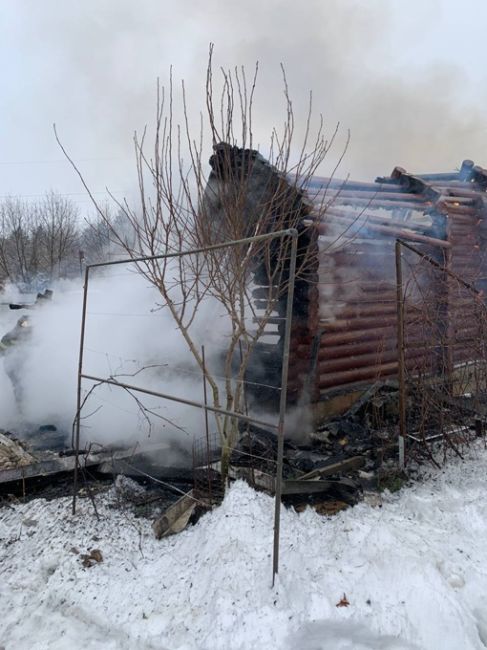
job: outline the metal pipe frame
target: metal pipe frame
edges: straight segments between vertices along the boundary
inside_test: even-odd
[[[75,458],[72,511],[75,515],[79,470],[80,430],[81,411],[83,406],[81,396],[83,379],[108,384],[177,402],[202,409],[206,412],[211,411],[270,428],[276,431],[278,440],[275,494],[274,533],[273,542],[273,586],[279,567],[279,553],[280,523],[285,420],[287,404],[289,357],[297,255],[298,232],[294,227],[280,231],[223,243],[201,248],[157,255],[111,261],[92,264],[85,267],[78,369],[77,406],[73,432],[73,439],[75,451]],[[287,295],[286,317],[283,348],[278,424],[269,423],[243,414],[213,407],[207,404],[145,389],[140,387],[94,376],[84,373],[83,366],[89,280],[90,269],[123,264],[133,264],[152,260],[178,258],[187,255],[205,253],[216,250],[280,238],[291,237],[291,248]]]
[[[399,462],[400,469],[404,469],[405,463],[406,418],[406,393],[405,370],[404,328],[404,305],[403,284],[402,265],[401,248],[402,242],[397,239],[395,245],[396,269],[397,310],[397,344],[398,366],[399,394],[399,436],[398,440]]]
[[[448,277],[455,280],[477,298],[481,297],[481,292],[471,283],[464,280],[447,266],[443,265],[427,254],[401,239],[396,239],[395,249],[396,265],[397,318],[397,343],[399,390],[399,464],[402,470],[405,465],[405,444],[407,436],[406,425],[406,393],[405,370],[406,369],[404,335],[405,313],[405,302],[403,292],[402,260],[401,249],[405,248],[413,253],[433,267],[443,273]],[[479,308],[486,310],[484,303],[478,302]],[[451,357],[451,352],[449,342],[447,353]]]
[[[287,392],[290,348],[291,326],[293,307],[297,252],[297,230],[295,235],[293,236],[292,241],[290,267],[288,286],[286,312],[286,325],[283,344],[283,354],[281,376],[281,388],[278,427],[278,442],[277,469],[275,499],[274,529],[273,550],[273,569],[272,586],[274,586],[275,578],[279,569],[279,555],[280,521],[282,490],[282,477],[284,438],[285,417],[287,402]]]

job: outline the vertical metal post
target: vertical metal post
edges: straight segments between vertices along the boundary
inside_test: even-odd
[[[245,389],[245,379],[244,381],[244,388],[242,389],[243,395],[245,413],[247,416],[249,411],[248,407],[248,404],[247,393]],[[241,367],[242,367],[243,361],[243,357],[242,342],[240,338],[239,340],[239,354]]]
[[[79,353],[78,373],[77,396],[77,404],[75,421],[74,426],[73,438],[72,442],[75,450],[75,464],[74,469],[73,492],[72,513],[75,514],[76,510],[76,502],[78,486],[79,460],[80,432],[81,404],[81,390],[83,366],[84,346],[86,322],[87,298],[88,292],[89,270],[89,266],[85,267],[83,294],[83,300],[81,326],[80,346]]]
[[[274,586],[275,578],[279,568],[280,511],[281,512],[283,455],[284,443],[284,428],[287,403],[288,370],[289,366],[289,353],[291,332],[293,309],[294,289],[296,270],[297,246],[297,240],[298,234],[296,230],[290,233],[292,239],[286,310],[286,323],[283,347],[280,401],[278,427],[277,435],[278,439],[277,461],[275,495],[274,533],[273,550],[273,574],[272,585]]]
[[[251,458],[250,467],[251,486],[255,489],[256,484],[255,479],[255,469],[254,462],[252,458],[253,451],[252,436],[251,430],[247,423],[247,441],[249,446],[250,460]],[[244,405],[244,412],[248,417],[249,410],[248,405],[247,392],[245,384],[245,379],[243,379],[243,385],[242,389]],[[243,340],[239,339],[239,346],[240,368],[242,368],[243,360],[243,356],[242,341]]]
[[[79,257],[80,275],[81,279],[83,276],[83,264],[85,260],[85,256],[84,251],[80,250],[79,251]]]
[[[405,465],[405,448],[406,426],[406,396],[405,373],[404,336],[404,308],[403,285],[401,250],[401,242],[396,240],[395,247],[396,279],[397,328],[398,371],[399,387],[399,438],[398,442],[399,452],[399,465],[402,470]]]
[[[205,348],[203,344],[201,349],[203,368],[203,387],[205,410],[204,408],[205,420],[205,426],[207,450],[207,468],[208,486],[208,490],[210,505],[213,505],[212,499],[211,478],[211,474],[212,470],[211,465],[210,448],[209,425],[208,414],[208,410],[206,407],[208,403],[207,396],[207,378],[205,356]]]

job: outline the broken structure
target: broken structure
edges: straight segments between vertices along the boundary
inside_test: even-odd
[[[377,178],[374,184],[325,178],[288,178],[293,214],[300,210],[300,248],[312,253],[304,276],[297,280],[294,300],[289,372],[288,402],[293,405],[305,399],[326,413],[337,396],[361,392],[377,380],[396,380],[399,372],[398,343],[398,310],[402,308],[404,320],[403,345],[405,371],[416,376],[440,374],[452,378],[457,367],[483,358],[484,292],[487,280],[485,251],[487,230],[486,207],[487,171],[466,159],[458,172],[412,175],[397,166],[389,177]],[[257,345],[254,365],[247,374],[251,381],[278,386],[282,357],[283,319],[285,305],[281,300],[268,324],[266,335]],[[279,174],[259,156],[250,156],[249,152],[233,148],[230,163],[241,171],[243,159],[248,174],[260,176],[265,181]],[[266,182],[252,181],[247,185],[251,194],[245,215],[255,213],[266,200]],[[256,309],[265,308],[268,294],[265,278],[255,273],[253,295]],[[214,159],[209,186],[234,182],[235,176],[222,174]],[[401,287],[397,284],[397,240],[402,241],[401,262],[403,277]],[[351,402],[341,398],[331,410],[346,410]],[[263,389],[259,389],[259,399],[263,400]]]

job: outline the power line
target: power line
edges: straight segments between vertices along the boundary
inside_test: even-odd
[[[4,166],[13,165],[11,166],[20,165],[52,164],[57,164],[61,163],[66,164],[70,164],[69,161],[63,158],[63,159],[30,160],[6,161],[0,161],[0,165],[6,165]],[[100,162],[127,161],[132,159],[128,157],[120,158],[113,157],[101,158],[94,157],[92,158],[87,158],[79,159],[75,161],[76,163],[93,162]]]
[[[0,195],[0,199],[17,198],[42,198],[49,194],[49,191],[37,194],[18,194],[12,193],[8,194]],[[129,195],[134,193],[121,190],[104,190],[102,191],[95,191],[90,193],[93,195],[99,195],[104,194],[109,196],[112,194],[116,194]],[[55,196],[70,197],[80,196],[83,197],[88,197],[88,192],[78,192],[62,193],[54,191]]]

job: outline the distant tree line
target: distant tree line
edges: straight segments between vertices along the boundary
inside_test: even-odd
[[[28,202],[16,197],[5,198],[0,203],[0,286],[9,281],[18,284],[31,285],[63,278],[73,277],[81,273],[85,262],[91,263],[107,259],[110,253],[110,235],[108,225],[102,220],[89,223],[81,217],[77,206],[67,198],[55,192],[50,192],[38,201]]]

